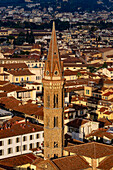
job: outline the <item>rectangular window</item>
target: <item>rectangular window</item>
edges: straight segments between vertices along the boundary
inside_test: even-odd
[[[19,141],[19,137],[16,138],[16,143],[20,142]]]
[[[21,78],[21,82],[22,81],[25,79]]]
[[[4,155],[3,154],[3,150],[0,150],[0,156]]]
[[[34,139],[33,138],[33,135],[30,135],[30,140]]]
[[[37,134],[36,136],[37,140],[39,138],[39,134]]]
[[[31,149],[33,148],[33,144],[31,143],[29,146],[30,150]]]
[[[39,143],[38,141],[36,146],[37,146],[38,149],[39,145]]]
[[[18,145],[16,148],[16,152],[19,152],[20,151],[20,147]]]
[[[89,90],[86,90],[86,94],[89,94]]]
[[[12,144],[12,139],[8,139],[8,144]]]
[[[27,150],[27,145],[23,145],[23,151]]]
[[[38,90],[41,88],[37,87],[37,91]]]
[[[58,117],[54,117],[54,127],[58,127]]]
[[[0,146],[3,146],[3,141],[0,141]]]
[[[18,81],[18,78],[16,78],[16,81]]]
[[[40,76],[36,76],[36,80],[40,80],[42,78]]]
[[[23,141],[26,141],[27,139],[27,137],[25,136],[23,136]]]
[[[12,148],[8,148],[8,154],[11,154],[12,152]]]

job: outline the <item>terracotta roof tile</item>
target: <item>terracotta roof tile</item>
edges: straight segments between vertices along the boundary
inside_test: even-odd
[[[36,75],[32,73],[27,69],[23,69],[25,70],[18,70],[6,71],[9,73],[13,75],[14,76],[19,76],[32,75]]]
[[[22,105],[19,106],[14,108],[15,111],[21,112],[25,114],[31,115],[42,116],[43,118],[43,107],[41,106],[40,108],[38,105],[29,103],[28,104]]]
[[[28,68],[28,66],[24,63],[12,63],[10,64],[1,64],[0,66],[8,69],[13,69],[24,68]]]
[[[83,119],[79,118],[77,118],[73,120],[66,124],[66,125],[71,127],[78,128],[82,125],[90,121],[88,120]]]
[[[73,146],[69,147],[66,147],[63,149],[69,152],[76,153],[77,155],[89,157],[95,159],[100,158],[106,156],[112,155],[113,153],[113,146],[111,146],[107,145],[94,142],[90,143],[78,145]]]
[[[18,122],[20,122],[26,119],[21,117],[15,116],[14,117],[4,122],[3,121],[3,125],[8,124],[14,124]]]
[[[107,137],[109,139],[113,139],[113,135],[111,133],[107,132],[107,129],[104,129],[102,128],[91,132],[90,134],[85,137],[88,137],[95,136],[103,138],[103,137]]]
[[[105,107],[101,107],[99,111],[100,112],[105,112],[103,111],[107,110],[109,109]]]
[[[2,97],[0,100],[0,104],[2,104],[5,108],[9,109],[13,109],[18,106],[21,102],[16,99],[13,97]]]
[[[61,170],[79,170],[83,169],[90,168],[90,166],[88,162],[83,158],[79,156],[69,156],[61,158],[60,158],[53,160],[54,164]]]
[[[27,163],[31,164],[37,159],[43,160],[41,158],[37,158],[36,156],[31,153],[27,154],[26,154],[12,157],[3,159],[0,160],[0,165],[11,167],[13,167],[13,168],[17,166],[22,166],[20,165],[29,164]]]
[[[109,120],[105,118],[99,118],[98,120],[99,122],[103,122],[104,124],[104,126],[108,126],[112,124],[111,120]]]
[[[38,125],[33,124],[28,122],[27,123],[23,122],[23,123],[12,124],[8,125],[10,124],[4,124],[6,125],[2,127],[1,125],[0,135],[0,139],[7,138],[7,137],[11,137],[15,136],[22,135],[30,133],[38,132],[39,131],[43,131],[43,127]]]
[[[4,85],[10,83],[9,81],[0,81],[0,85]]]
[[[112,169],[113,165],[113,156],[110,156],[101,161],[98,167],[96,168],[104,170],[108,170]]]

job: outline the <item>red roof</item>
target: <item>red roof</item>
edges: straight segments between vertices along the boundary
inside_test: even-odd
[[[0,160],[0,165],[6,166],[14,168],[14,167],[19,166],[26,164],[32,164],[35,160],[40,159],[41,162],[42,160],[42,158],[38,158],[34,155],[31,153],[27,154],[26,154],[12,157],[3,159]]]
[[[101,158],[101,157],[113,155],[113,146],[99,143],[95,142],[90,142],[92,143],[89,143],[78,145],[67,147],[64,148],[64,150],[65,150],[72,153],[76,153],[77,155],[89,157],[93,159]]]

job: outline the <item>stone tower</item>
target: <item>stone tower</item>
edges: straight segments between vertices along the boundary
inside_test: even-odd
[[[53,21],[53,26],[51,39],[49,49],[48,55],[47,59],[45,63],[44,77],[43,81],[44,93],[44,158],[47,159],[59,157],[62,157],[63,152],[64,138],[64,116],[63,112],[64,100],[64,87],[63,68],[63,62],[60,61],[58,50],[57,43],[55,28],[55,24]]]

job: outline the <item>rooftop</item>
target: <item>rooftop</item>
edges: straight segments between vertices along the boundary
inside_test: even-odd
[[[67,147],[66,147],[63,149],[69,152],[75,153],[80,156],[84,156],[89,157],[93,159],[97,159],[105,156],[109,156],[113,154],[113,146],[108,145],[94,142],[90,143],[89,143],[78,145]]]

